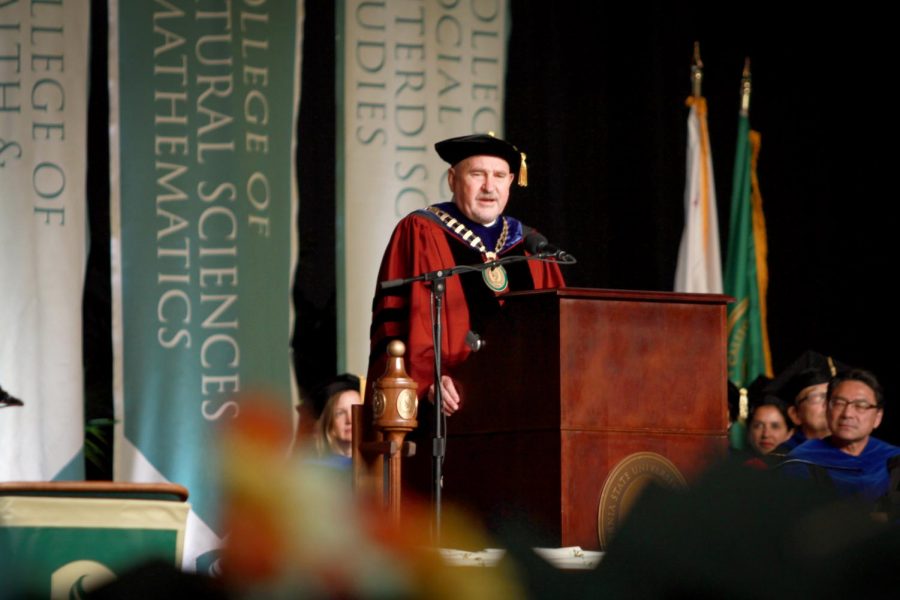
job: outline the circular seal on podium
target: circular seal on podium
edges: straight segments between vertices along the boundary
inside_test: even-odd
[[[651,483],[675,489],[682,489],[686,487],[686,481],[676,466],[669,460],[663,456],[653,452],[639,452],[627,456],[616,464],[609,474],[602,488],[598,511],[598,535],[601,548],[605,550],[621,522],[628,513],[646,486]]]

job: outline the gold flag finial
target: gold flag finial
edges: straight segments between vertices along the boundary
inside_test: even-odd
[[[741,387],[739,393],[740,393],[739,400],[739,409],[738,420],[742,423],[746,423],[749,413],[749,402],[748,391],[746,387]]]
[[[700,55],[699,41],[694,41],[694,50],[691,69],[692,93],[695,98],[700,97],[701,93],[703,74],[703,64]]]
[[[831,376],[834,377],[837,373],[837,369],[833,359],[830,355],[827,358],[827,362]]]
[[[750,58],[746,56],[742,75],[741,90],[741,115],[748,115],[749,111],[751,90],[751,79]]]

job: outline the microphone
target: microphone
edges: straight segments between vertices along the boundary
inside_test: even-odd
[[[540,233],[533,229],[525,234],[524,244],[527,251],[531,254],[546,254],[562,260],[568,260],[571,256],[567,252],[549,243],[548,239]]]
[[[465,340],[466,345],[470,348],[473,353],[481,350],[484,346],[486,342],[480,335],[471,330],[466,333]]]

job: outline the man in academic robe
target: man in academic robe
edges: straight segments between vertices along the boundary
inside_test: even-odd
[[[889,461],[900,454],[900,448],[875,438],[871,434],[880,424],[883,418],[884,404],[882,388],[873,374],[861,369],[854,369],[835,375],[827,386],[826,414],[831,434],[825,438],[808,440],[789,453],[782,469],[788,474],[823,481],[842,496],[856,496],[867,501],[876,501],[889,493],[890,481]]]
[[[402,279],[460,265],[478,264],[513,255],[527,255],[524,242],[531,229],[504,213],[514,179],[523,187],[527,181],[524,155],[508,142],[490,135],[471,135],[444,140],[435,145],[436,152],[450,165],[446,178],[452,193],[452,200],[415,211],[398,222],[385,252],[378,277],[379,282]],[[442,411],[449,416],[461,408],[464,396],[454,378],[454,370],[471,354],[473,337],[501,307],[505,295],[511,291],[562,287],[564,282],[557,263],[533,260],[512,263],[483,271],[466,273],[447,279],[442,313],[441,370]],[[376,288],[370,334],[371,347],[367,380],[369,388],[383,373],[386,360],[385,349],[392,340],[399,339],[406,344],[406,364],[409,375],[417,382],[419,398],[434,398],[434,351],[432,337],[431,301],[428,284],[416,282],[411,284],[387,289]]]
[[[788,413],[794,428],[792,436],[779,447],[779,451],[788,452],[810,439],[822,439],[830,434],[826,414],[826,398],[828,383],[842,365],[831,358],[815,351],[809,350],[801,355],[767,386],[765,392],[780,397],[788,406]]]

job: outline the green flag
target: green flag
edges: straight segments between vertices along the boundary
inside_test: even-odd
[[[759,134],[751,129],[746,111],[742,111],[739,120],[738,136],[731,203],[730,223],[724,285],[725,293],[736,299],[728,308],[728,363],[730,380],[739,387],[747,386],[760,375],[772,376],[771,357],[766,322],[766,297],[768,278],[766,258],[767,250],[765,224],[756,174],[756,167],[760,138]]]

